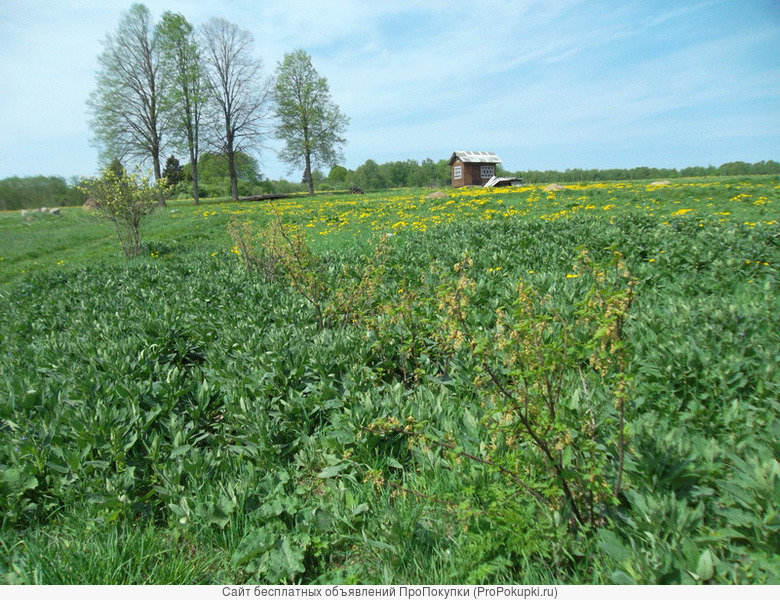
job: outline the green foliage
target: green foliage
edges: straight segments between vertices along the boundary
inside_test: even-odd
[[[209,152],[204,152],[198,162],[198,172],[200,197],[207,198],[231,196],[231,184],[228,159],[226,155]],[[269,186],[264,180],[256,159],[243,152],[237,152],[234,161],[237,178],[237,188],[240,196],[246,196],[260,193]],[[185,180],[192,181],[193,176],[192,165],[188,163],[182,169]]]
[[[395,161],[379,164],[370,159],[353,171],[348,172],[347,180],[350,184],[357,185],[365,189],[375,190],[389,188],[420,187],[448,187],[451,183],[451,170],[447,160],[443,159],[436,162],[429,158],[425,158],[420,164],[415,160]]]
[[[126,171],[124,166],[120,160],[115,157],[108,165],[105,170],[113,174],[117,178],[122,178],[126,176]]]
[[[174,156],[170,156],[167,161],[161,177],[165,180],[166,184],[170,189],[176,186],[182,181],[184,177],[180,163]]]
[[[206,183],[229,178],[229,169],[227,155],[207,152],[201,156],[198,164],[201,180]],[[247,154],[242,152],[237,152],[235,158],[235,165],[237,176],[241,179],[253,184],[259,183],[262,177],[256,159]]]
[[[644,179],[649,180],[664,180],[682,177],[735,176],[775,174],[780,173],[780,163],[773,160],[767,160],[752,164],[743,162],[726,163],[718,167],[712,166],[705,167],[693,166],[680,169],[665,168],[638,167],[626,169],[567,169],[563,171],[518,171],[514,173],[506,172],[502,174],[521,176],[526,182],[531,183],[601,181],[620,181]]]
[[[83,204],[86,199],[84,195],[77,187],[69,185],[63,177],[12,177],[0,180],[0,210],[13,210],[46,207],[74,206]]]
[[[249,227],[234,220],[229,224],[229,233],[234,243],[233,249],[241,258],[246,268],[260,271],[267,281],[283,281],[289,284],[315,311],[319,328],[324,327],[324,300],[325,286],[320,261],[310,250],[304,241],[301,233],[296,227],[285,224],[277,213],[260,236],[260,243],[258,247],[253,233]]]
[[[545,171],[510,171],[499,166],[497,174],[501,176],[519,176],[527,183],[572,183],[641,180],[662,180],[686,177],[763,175],[780,173],[780,163],[770,160],[752,164],[746,163],[729,163],[716,167],[689,167],[681,169],[668,169],[641,167],[626,169],[568,169],[564,171],[549,170]],[[446,158],[434,162],[430,157],[419,163],[415,160],[393,161],[379,164],[370,159],[349,173],[348,181],[364,188],[374,190],[381,189],[425,186],[430,187],[448,187],[451,183],[451,170]]]
[[[150,183],[149,179],[136,174],[119,173],[109,168],[104,171],[102,177],[83,181],[81,190],[94,201],[94,208],[102,218],[113,223],[123,251],[127,257],[137,256],[142,250],[140,233],[143,220],[155,210],[164,200],[170,189],[167,180],[163,178],[154,183]]]
[[[585,250],[567,279],[579,278],[589,286],[582,300],[572,299],[566,287],[555,287],[543,294],[520,279],[513,302],[507,307],[499,306],[494,324],[474,321],[469,315],[477,293],[477,283],[467,274],[474,263],[469,257],[455,264],[458,281],[445,289],[439,299],[448,335],[446,342],[456,351],[466,346],[476,360],[483,377],[476,382],[486,398],[487,412],[484,425],[490,436],[491,463],[506,462],[504,469],[521,488],[552,510],[559,510],[579,526],[598,524],[620,494],[625,448],[625,406],[629,393],[628,357],[624,328],[633,299],[633,283],[619,252],[614,252],[610,265],[594,266]],[[553,294],[565,301],[564,307],[553,303]]]
[[[2,217],[3,284],[0,293],[0,511],[0,578],[9,583],[233,583],[679,583],[778,583],[779,410],[778,248],[772,188],[725,182],[695,193],[714,197],[712,212],[732,212],[738,219],[670,214],[692,206],[687,190],[571,190],[550,198],[535,191],[468,196],[470,203],[423,203],[424,189],[387,204],[382,194],[293,198],[276,204],[210,203],[199,208],[175,203],[146,229],[152,254],[123,262],[82,210],[65,211],[59,225]],[[394,236],[371,237],[350,209],[384,230],[397,221],[442,215],[454,205],[457,215],[425,230],[394,228]],[[555,460],[550,461],[523,424],[523,418],[546,443]],[[343,220],[350,221],[334,239],[320,233]],[[639,203],[658,212],[656,217],[633,209]],[[576,212],[575,203],[599,208]]]
[[[346,183],[348,171],[345,167],[338,165],[334,165],[330,170],[327,177],[328,181],[335,185],[343,184]]]
[[[172,128],[179,146],[185,148],[190,160],[192,180],[192,192],[195,204],[199,203],[199,182],[198,164],[201,142],[200,138],[201,122],[207,98],[202,62],[201,51],[195,37],[195,29],[182,15],[165,11],[155,30],[160,47],[164,78],[166,82],[166,93],[161,104],[173,114]],[[181,179],[178,175],[174,185],[178,184]]]
[[[304,169],[304,182],[308,184],[309,193],[314,194],[313,170],[318,166],[333,166],[344,159],[340,148],[345,142],[343,136],[349,123],[348,119],[331,99],[327,80],[319,75],[312,65],[310,56],[302,49],[286,54],[277,67],[273,92],[276,122],[275,134],[286,143],[279,155],[284,162]]]

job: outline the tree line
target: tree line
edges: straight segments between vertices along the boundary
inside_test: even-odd
[[[346,190],[355,186],[365,190],[377,190],[410,187],[446,187],[451,185],[451,168],[446,158],[438,161],[427,158],[420,162],[412,159],[379,163],[371,159],[354,169],[348,169],[339,165],[332,167],[327,174],[317,168],[311,172],[310,183],[319,191]],[[635,180],[670,179],[683,177],[738,176],[780,174],[780,163],[770,160],[751,163],[738,161],[726,163],[720,166],[673,168],[638,167],[625,169],[585,169],[508,171],[499,164],[496,172],[498,176],[520,177],[526,183],[566,183]],[[283,180],[266,180],[260,172],[257,163],[251,156],[241,156],[243,168],[238,184],[247,193],[291,193],[304,191],[309,183],[304,179],[300,183]],[[210,173],[208,191],[214,196],[226,196],[225,185],[227,176],[224,157],[209,154],[206,161]],[[189,181],[191,170],[190,165],[184,165],[185,178]]]
[[[780,163],[770,160],[751,163],[738,161],[726,163],[720,166],[673,168],[638,167],[626,169],[585,169],[508,171],[499,164],[496,175],[520,177],[527,183],[548,183],[557,182],[566,183],[678,178],[683,177],[726,176],[739,176],[773,174],[780,174]],[[339,166],[333,167],[327,177],[315,173],[315,181],[319,182],[319,189],[338,189],[355,185],[369,190],[404,187],[441,187],[451,185],[451,171],[447,160],[434,161],[429,158],[420,163],[414,160],[398,161],[379,164],[370,159],[353,171]]]
[[[326,175],[321,169],[312,169],[310,181],[314,189],[321,191],[345,190],[354,187],[370,190],[410,187],[448,187],[451,183],[451,171],[447,160],[434,161],[428,158],[420,162],[415,160],[395,161],[380,164],[371,159],[353,170],[338,165],[331,168]],[[740,176],[780,174],[780,163],[770,160],[753,163],[738,161],[715,166],[676,169],[641,167],[626,169],[578,169],[510,172],[498,167],[497,175],[521,177],[526,183],[569,183],[607,181],[672,179],[682,177],[727,176]],[[13,210],[26,208],[80,205],[87,199],[77,186],[81,183],[77,178],[35,176],[31,177],[13,177],[0,180],[0,210]],[[236,154],[234,161],[238,190],[241,195],[268,193],[290,193],[308,191],[309,181],[270,180],[264,177],[255,158],[242,152]],[[198,162],[201,197],[225,197],[231,194],[231,183],[227,158],[223,155],[204,151]],[[193,165],[187,163],[180,167],[178,193],[181,198],[192,198]]]
[[[200,158],[203,150],[226,158],[231,198],[239,199],[239,158],[261,149],[272,135],[286,142],[280,157],[291,166],[303,168],[309,191],[313,194],[312,171],[321,166],[332,166],[343,160],[342,149],[348,119],[331,99],[327,80],[316,72],[306,51],[296,50],[284,56],[271,77],[265,75],[262,61],[254,56],[253,34],[224,19],[214,17],[197,29],[181,14],[166,11],[155,25],[147,6],[135,3],[121,18],[115,33],[106,38],[99,60],[97,84],[88,101],[93,139],[104,166],[115,160],[151,167],[156,181],[163,177],[163,158],[170,150],[188,156],[193,199],[199,201]]]
[[[85,200],[84,194],[76,187],[78,183],[77,178],[69,181],[62,177],[52,176],[38,176],[18,177],[14,176],[0,180],[0,210],[14,210],[43,207],[75,206],[83,204]]]
[[[522,177],[527,183],[543,183],[558,182],[565,183],[611,181],[654,179],[670,179],[682,177],[735,176],[780,174],[780,163],[772,160],[749,163],[740,161],[725,163],[717,167],[711,165],[706,167],[695,166],[679,169],[667,168],[638,167],[626,169],[567,169],[563,171],[548,170],[542,171],[521,171],[511,174]]]

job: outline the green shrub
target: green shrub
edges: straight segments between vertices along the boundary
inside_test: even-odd
[[[81,188],[87,196],[94,200],[94,208],[101,217],[114,225],[122,250],[127,257],[136,256],[142,252],[141,239],[141,224],[159,206],[164,204],[169,190],[167,182],[163,179],[151,184],[148,177],[144,178],[137,174],[129,174],[106,168],[100,178],[83,181]]]

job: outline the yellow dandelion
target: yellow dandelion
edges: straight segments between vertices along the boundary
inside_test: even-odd
[[[673,215],[670,216],[680,216],[684,215],[693,211],[693,209],[684,208],[677,211],[671,214]]]

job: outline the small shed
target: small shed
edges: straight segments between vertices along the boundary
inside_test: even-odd
[[[460,187],[468,185],[483,186],[496,175],[496,166],[503,161],[495,154],[491,152],[471,151],[456,151],[452,155],[449,161],[452,171],[452,187]]]

